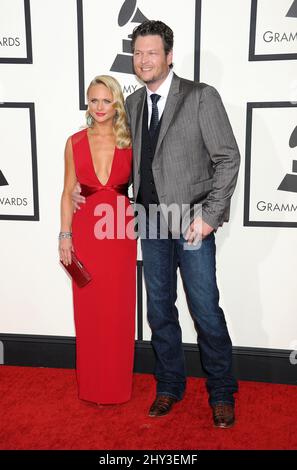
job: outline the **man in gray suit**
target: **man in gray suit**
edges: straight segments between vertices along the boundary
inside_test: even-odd
[[[216,280],[214,232],[229,218],[230,200],[236,184],[240,158],[238,148],[225,110],[218,92],[212,87],[202,83],[197,83],[177,77],[172,71],[173,31],[161,21],[146,21],[132,31],[132,46],[135,74],[146,85],[127,97],[126,108],[132,134],[134,195],[136,202],[143,205],[149,215],[150,206],[162,204],[166,207],[176,203],[182,212],[183,205],[193,206],[198,203],[202,205],[202,215],[194,214],[184,235],[169,223],[168,238],[159,237],[141,239],[144,273],[148,299],[148,318],[152,333],[152,343],[156,356],[157,396],[149,411],[149,417],[160,417],[170,412],[175,402],[181,400],[185,392],[186,377],[180,325],[175,304],[177,296],[177,268],[179,267],[188,301],[188,305],[199,332],[199,346],[202,364],[207,376],[207,387],[215,426],[225,428],[234,425],[234,400],[233,393],[237,391],[237,383],[232,374],[232,347],[223,312],[219,305],[219,295]],[[153,222],[147,217],[147,230]],[[195,248],[199,239],[201,244]]]

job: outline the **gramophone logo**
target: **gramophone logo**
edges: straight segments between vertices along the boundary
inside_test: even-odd
[[[110,71],[130,74],[134,74],[133,67],[132,54],[131,43],[131,39],[132,35],[131,34],[127,36],[130,39],[123,39],[122,44],[122,53],[118,53],[111,67]],[[132,23],[141,23],[147,19],[137,7],[137,0],[125,0],[120,10],[118,17],[118,26],[122,27],[126,25],[129,21]]]
[[[294,1],[289,10],[290,11],[288,11],[286,16],[289,17],[297,18],[297,0],[294,0]]]
[[[0,169],[0,186],[4,186],[8,185],[8,183],[4,175]]]
[[[297,194],[297,160],[293,160],[292,169],[292,173],[294,174],[286,174],[278,188],[278,190],[286,191],[291,192],[296,192]],[[290,136],[289,144],[289,148],[293,148],[297,147],[297,125]],[[296,6],[297,4],[297,0],[295,2]]]
[[[30,0],[15,0],[11,1],[5,0],[0,2],[0,63],[12,63],[17,64],[28,63],[32,63],[32,46],[31,31],[30,8]]]
[[[297,59],[297,0],[264,0],[252,0],[251,15],[250,47],[249,56],[249,60],[284,60]]]
[[[38,182],[36,140],[34,103],[29,103],[5,102],[0,104],[0,126],[1,130],[0,149],[1,160],[0,177],[0,220],[27,220],[35,221],[39,220]],[[10,122],[18,122],[18,138],[14,139],[14,132]]]
[[[244,220],[244,226],[297,227],[297,160],[296,156],[297,144],[297,103],[289,102],[255,102],[247,104],[247,111],[245,185]],[[284,163],[289,158],[292,162],[291,172],[284,170]]]
[[[175,34],[182,37],[183,43],[184,57],[182,50],[179,59],[179,63],[182,70],[182,74],[185,78],[199,80],[200,48],[201,0],[187,0],[187,7],[182,12],[182,21],[176,24],[176,19],[180,13],[180,7],[179,2],[172,2],[172,0],[114,0],[107,2],[102,11],[102,1],[96,0],[76,0],[77,9],[78,54],[79,68],[79,101],[81,110],[87,109],[86,96],[86,90],[91,80],[97,75],[103,73],[110,74],[119,81],[125,98],[143,85],[134,74],[133,65],[133,58],[131,44],[131,36],[134,28],[148,19],[157,18],[170,25],[175,24]]]

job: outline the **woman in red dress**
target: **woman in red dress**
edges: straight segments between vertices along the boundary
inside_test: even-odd
[[[134,221],[133,210],[127,195],[127,189],[132,167],[131,140],[124,107],[124,100],[119,83],[112,77],[104,75],[95,77],[87,90],[88,108],[86,115],[88,127],[68,138],[65,150],[65,177],[61,205],[61,227],[59,249],[61,261],[66,265],[71,263],[72,249],[92,276],[92,280],[85,286],[80,288],[73,282],[74,315],[76,334],[76,363],[79,398],[99,404],[112,404],[126,402],[131,398],[134,348],[135,320],[136,254],[136,238],[134,232]],[[74,214],[71,192],[78,181],[87,202]]]

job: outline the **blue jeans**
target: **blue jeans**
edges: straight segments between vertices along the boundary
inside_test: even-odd
[[[219,293],[216,280],[215,248],[215,238],[213,233],[202,241],[200,248],[195,250],[184,250],[185,240],[182,236],[178,239],[142,239],[143,266],[147,292],[147,307],[148,319],[152,332],[152,344],[156,357],[155,375],[157,380],[157,394],[164,394],[173,396],[181,400],[185,391],[186,382],[185,363],[182,342],[181,330],[178,318],[178,311],[175,305],[177,294],[177,268],[179,267],[190,311],[198,330],[199,347],[202,366],[207,375],[207,387],[210,404],[221,402],[234,403],[233,393],[237,391],[237,383],[232,373],[232,344],[229,336],[223,311],[219,306]]]

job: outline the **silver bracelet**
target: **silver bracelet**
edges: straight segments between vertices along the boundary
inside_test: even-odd
[[[58,238],[59,240],[64,239],[71,239],[72,237],[72,232],[60,232]]]

